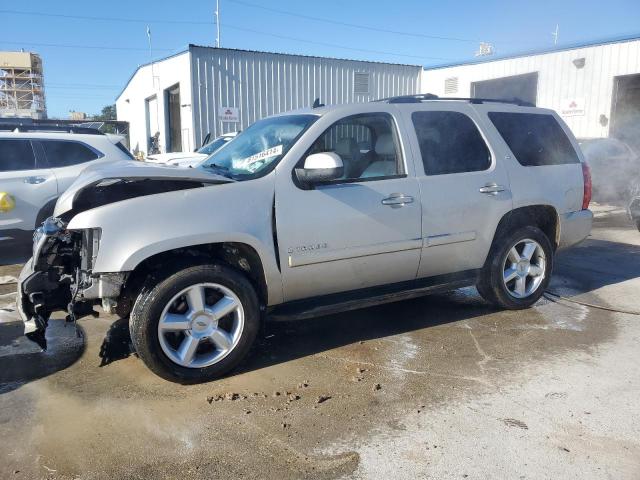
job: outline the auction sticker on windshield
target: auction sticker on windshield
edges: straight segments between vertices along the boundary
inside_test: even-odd
[[[233,162],[233,167],[237,169],[242,169],[254,172],[260,168],[264,163],[268,159],[275,156],[281,155],[283,150],[283,145],[278,145],[264,150],[244,159]]]

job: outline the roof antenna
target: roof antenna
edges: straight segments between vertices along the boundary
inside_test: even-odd
[[[320,103],[320,99],[318,98],[316,98],[312,106],[313,109],[321,107],[324,107],[325,105]]]
[[[559,24],[557,24],[556,27],[555,31],[550,34],[554,37],[554,45],[557,45],[559,34]]]

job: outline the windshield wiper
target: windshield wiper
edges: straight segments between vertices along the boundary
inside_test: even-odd
[[[228,171],[229,169],[229,168],[224,166],[213,163],[205,165],[204,166],[204,167],[214,169],[225,171]]]
[[[230,179],[235,180],[232,173],[230,171],[229,173],[229,168],[224,166],[213,163],[209,164],[203,165],[201,167],[214,171],[217,174]]]

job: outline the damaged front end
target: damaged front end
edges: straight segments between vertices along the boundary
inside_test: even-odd
[[[47,345],[45,334],[50,315],[57,311],[67,312],[66,321],[75,323],[77,319],[90,315],[98,316],[92,307],[102,298],[107,299],[117,297],[126,277],[125,273],[93,275],[92,269],[100,244],[100,229],[92,229],[77,231],[66,230],[66,222],[58,218],[50,217],[34,232],[33,255],[30,261],[25,264],[18,282],[17,308],[25,325],[25,335],[45,350]]]

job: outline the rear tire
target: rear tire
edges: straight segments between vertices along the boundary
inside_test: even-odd
[[[254,342],[260,327],[259,303],[254,288],[245,276],[233,269],[221,264],[213,264],[189,267],[168,275],[150,276],[145,283],[133,306],[130,318],[130,331],[133,345],[143,362],[155,373],[166,380],[182,383],[196,383],[209,381],[221,377],[236,367],[248,354]]]
[[[528,308],[537,302],[548,286],[553,267],[554,253],[550,240],[539,228],[532,226],[527,226],[501,236],[495,239],[477,285],[478,292],[488,302],[496,306],[512,310]]]

